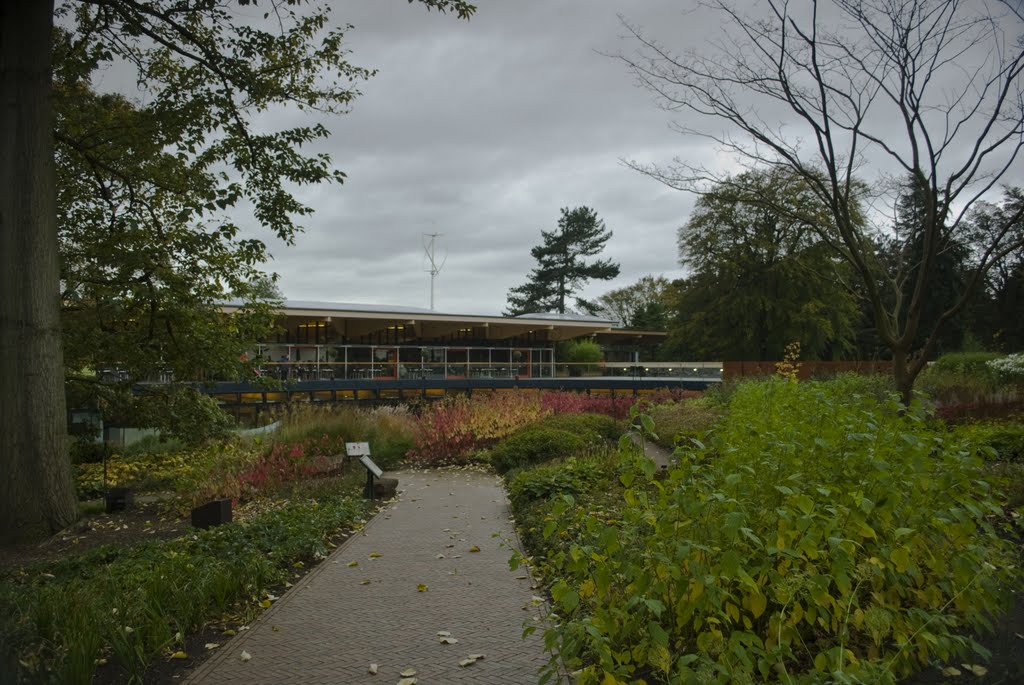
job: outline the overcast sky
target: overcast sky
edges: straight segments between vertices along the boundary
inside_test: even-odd
[[[618,14],[675,50],[698,49],[721,36],[721,15],[689,9],[696,3],[673,0],[477,0],[478,11],[469,23],[397,0],[354,0],[336,4],[335,20],[355,25],[348,35],[353,63],[380,71],[366,83],[350,114],[322,122],[334,133],[326,145],[337,167],[349,174],[347,183],[299,190],[299,197],[316,210],[294,246],[285,246],[264,235],[275,258],[267,267],[281,275],[280,287],[288,299],[428,307],[430,300],[430,278],[423,245],[425,233],[440,233],[435,252],[444,263],[436,280],[435,309],[446,312],[496,314],[505,309],[508,289],[524,282],[534,263],[529,250],[541,240],[540,231],[554,229],[562,207],[591,206],[614,233],[603,255],[621,264],[621,276],[610,282],[592,282],[582,294],[589,299],[650,274],[680,277],[675,232],[688,219],[695,197],[669,188],[622,165],[623,157],[645,163],[668,163],[674,158],[721,167],[723,159],[705,139],[683,136],[668,127],[674,116],[658,108],[647,91],[638,88],[623,63],[600,53],[632,53],[637,46],[625,38]],[[986,59],[988,46],[977,46],[959,60]],[[266,125],[300,124],[277,115]],[[1019,164],[1012,180],[1020,184]],[[678,123],[693,124],[676,114]]]
[[[399,1],[361,0],[339,4],[334,18],[356,25],[349,35],[353,62],[380,71],[363,86],[350,114],[324,122],[334,134],[326,145],[337,166],[348,174],[348,182],[300,191],[300,197],[317,210],[294,246],[270,243],[274,259],[268,267],[281,275],[280,286],[287,298],[429,307],[430,282],[422,234],[441,233],[435,247],[438,261],[447,258],[436,280],[435,308],[441,311],[493,314],[504,310],[508,288],[522,284],[534,263],[529,249],[540,242],[540,231],[554,229],[562,207],[591,206],[613,232],[604,255],[621,263],[621,276],[613,282],[593,282],[584,294],[592,297],[650,274],[678,277],[675,231],[686,219],[694,199],[624,167],[619,159],[668,160],[688,142],[668,129],[668,118],[634,82],[622,63],[597,53],[622,50],[617,12],[683,41],[700,36],[675,1],[527,1],[478,0],[478,13],[468,22]]]

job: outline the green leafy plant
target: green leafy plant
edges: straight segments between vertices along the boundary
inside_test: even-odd
[[[335,490],[315,500],[300,497],[283,502],[246,521],[195,532],[181,538],[131,547],[102,547],[41,569],[13,573],[0,579],[0,657],[23,682],[92,683],[98,660],[116,660],[128,678],[141,682],[148,663],[157,656],[183,647],[182,637],[243,602],[244,614],[258,613],[266,591],[285,580],[297,562],[308,563],[326,555],[330,538],[355,522],[364,512],[364,503]]]
[[[570,431],[538,426],[523,429],[508,438],[491,450],[491,464],[500,473],[504,473],[512,469],[540,463],[571,455],[585,449],[588,443],[586,439]]]
[[[560,621],[544,635],[553,656],[547,672],[574,671],[580,683],[645,681],[675,683],[781,682],[785,683],[856,682],[890,683],[933,662],[978,660],[985,653],[974,637],[1004,605],[1006,590],[1019,580],[1014,547],[993,529],[1003,510],[971,453],[930,425],[923,408],[846,393],[840,383],[769,380],[738,385],[710,444],[679,449],[680,465],[663,481],[655,480],[653,463],[625,451],[617,470],[621,491],[612,511],[596,505],[591,492],[559,492],[543,513],[541,536],[544,548],[538,551]]]

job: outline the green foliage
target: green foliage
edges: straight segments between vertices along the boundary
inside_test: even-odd
[[[233,420],[221,409],[215,399],[191,387],[172,385],[151,387],[137,402],[135,416],[137,420],[131,425],[156,428],[162,436],[177,440],[189,446],[201,445],[215,439],[224,438],[234,426]]]
[[[657,444],[667,448],[673,448],[678,445],[689,445],[691,438],[701,438],[722,418],[722,410],[708,403],[691,401],[659,405],[649,408],[648,413],[657,429]]]
[[[682,463],[663,481],[655,480],[652,463],[626,456],[617,470],[622,492],[612,513],[596,506],[587,493],[562,493],[545,507],[542,558],[560,623],[546,633],[546,644],[554,655],[549,669],[577,671],[579,683],[644,680],[671,683],[784,682],[788,683],[851,682],[890,683],[935,661],[974,662],[983,651],[971,635],[987,626],[1017,579],[1015,550],[992,526],[1003,511],[969,451],[932,428],[917,404],[903,410],[895,399],[879,401],[867,394],[849,394],[843,383],[768,381],[739,384],[710,444],[678,450]]]
[[[715,189],[699,197],[692,217],[678,232],[680,261],[693,275],[674,284],[669,345],[685,358],[769,360],[781,359],[786,345],[795,340],[801,341],[806,359],[835,358],[851,348],[858,311],[854,298],[843,285],[830,247],[820,236],[829,232],[832,221],[824,204],[816,198],[807,183],[793,174],[771,171],[752,171],[721,181]]]
[[[670,287],[670,282],[663,276],[656,277],[648,275],[641,278],[634,284],[610,291],[599,297],[595,303],[597,309],[596,313],[617,322],[621,327],[645,330],[664,330],[667,323],[667,311],[666,300]]]
[[[578,495],[589,490],[605,478],[594,459],[571,457],[564,462],[551,465],[542,465],[515,473],[508,481],[507,486],[510,500],[514,509],[519,509],[532,502],[552,499],[556,496],[566,494]]]
[[[520,429],[494,447],[490,453],[491,464],[500,474],[560,458],[579,454],[589,448],[603,444],[609,444],[622,434],[622,424],[614,418],[599,414],[554,414]]]
[[[92,683],[97,659],[114,656],[137,682],[153,658],[183,648],[182,638],[235,607],[252,616],[269,590],[284,582],[297,562],[307,563],[326,556],[328,540],[360,518],[363,502],[335,493],[320,499],[290,501],[244,522],[194,532],[176,540],[149,543],[130,548],[102,547],[64,560],[43,570],[13,574],[0,580],[0,657],[21,671],[20,676],[29,682]]]
[[[561,362],[567,363],[570,376],[578,376],[592,373],[598,370],[597,364],[603,359],[603,351],[600,345],[590,340],[573,340],[560,343],[556,351],[556,358]]]
[[[932,363],[929,368],[937,373],[964,375],[973,375],[985,378],[991,378],[995,375],[987,363],[1005,356],[998,353],[981,351],[957,352],[944,354]]]
[[[512,469],[540,463],[554,459],[569,456],[586,448],[588,442],[582,437],[569,431],[539,426],[529,426],[515,433],[492,449],[490,458],[492,466],[500,473],[504,473]]]
[[[281,425],[273,435],[272,440],[287,443],[294,443],[326,436],[341,442],[369,442],[374,461],[384,469],[392,468],[402,461],[413,444],[415,424],[413,417],[405,406],[386,406],[368,410],[363,408],[331,405],[300,404],[289,407],[281,417]]]
[[[933,398],[945,403],[972,402],[982,400],[1009,388],[997,370],[988,363],[999,359],[1004,355],[990,352],[960,352],[945,354],[930,364],[919,376],[918,388]]]
[[[1019,421],[977,422],[958,425],[953,430],[955,436],[964,441],[965,445],[976,452],[985,459],[1002,462],[1024,463],[1024,424]]]
[[[562,208],[556,232],[541,231],[543,243],[530,250],[538,265],[532,270],[529,281],[523,285],[511,288],[508,294],[508,315],[513,316],[531,313],[550,312],[566,313],[568,306],[568,299],[590,279],[609,280],[619,275],[619,265],[608,258],[587,263],[584,258],[599,254],[612,235],[593,209],[585,206],[572,209]],[[577,298],[577,305],[589,311],[594,309],[593,305]]]
[[[584,437],[589,441],[600,439],[611,441],[617,440],[623,431],[622,422],[606,414],[586,413],[575,414],[561,413],[544,417],[541,423],[544,427],[572,432]]]

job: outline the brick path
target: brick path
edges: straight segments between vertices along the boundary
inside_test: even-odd
[[[400,498],[351,538],[251,626],[223,646],[188,678],[191,685],[244,683],[373,684],[398,683],[401,670],[416,669],[417,684],[446,683],[535,684],[538,670],[546,661],[540,629],[524,641],[521,637],[524,622],[538,619],[543,608],[533,605],[532,581],[525,570],[510,571],[507,564],[514,538],[507,502],[497,477],[466,470],[398,473]],[[459,661],[474,652],[486,657],[469,666],[460,668]],[[458,644],[441,645],[437,632],[449,631]],[[378,675],[368,674],[370,663],[378,664]],[[249,662],[239,659],[243,650],[251,655]]]

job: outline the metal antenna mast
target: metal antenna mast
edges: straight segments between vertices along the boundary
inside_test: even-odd
[[[439,265],[435,258],[435,240],[443,235],[439,233],[425,233],[423,236],[423,245],[425,250],[426,256],[430,263],[430,267],[427,271],[431,274],[430,303],[430,309],[434,311],[434,289],[435,279],[443,267],[447,257],[447,253]],[[429,243],[426,239],[429,238]]]

